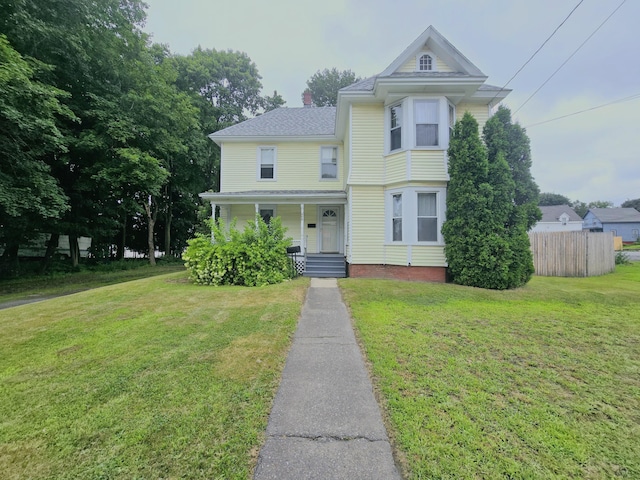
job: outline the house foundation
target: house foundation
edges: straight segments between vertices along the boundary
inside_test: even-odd
[[[446,282],[446,267],[414,266],[382,265],[362,264],[348,264],[348,276],[356,278],[376,278],[391,279],[413,281],[421,281],[442,283]]]

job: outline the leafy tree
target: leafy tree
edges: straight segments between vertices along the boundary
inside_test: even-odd
[[[73,119],[73,114],[59,101],[66,96],[62,90],[35,80],[38,70],[46,70],[46,66],[34,60],[23,58],[10,44],[5,35],[0,35],[0,227],[0,242],[5,245],[3,256],[3,270],[14,271],[17,267],[17,256],[19,243],[35,236],[35,227],[42,218],[59,218],[68,208],[68,199],[51,173],[50,165],[45,161],[45,157],[62,154],[66,149],[62,134],[56,124],[58,118]]]
[[[626,208],[634,208],[640,212],[640,198],[637,199],[627,200],[621,204],[621,207]]]
[[[279,95],[277,91],[274,90],[273,96],[265,96],[263,99],[263,107],[265,112],[267,112],[283,106],[287,103],[286,102],[281,95]]]
[[[319,107],[328,106],[335,106],[337,103],[337,96],[340,89],[350,85],[360,80],[351,70],[340,71],[335,67],[330,70],[325,68],[323,71],[318,71],[307,80],[307,86],[312,95],[314,105]]]
[[[560,194],[554,193],[550,193],[544,192],[546,193],[540,193],[538,203],[539,206],[569,205],[572,203],[569,198]]]
[[[589,209],[594,208],[609,208],[613,207],[613,203],[609,201],[594,201],[587,203],[583,202],[579,200],[576,200],[570,203],[571,206],[578,215],[584,218]]]

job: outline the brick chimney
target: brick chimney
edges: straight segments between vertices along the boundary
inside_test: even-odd
[[[312,94],[311,93],[308,89],[303,92],[302,98],[303,96],[303,104],[305,108],[309,108],[313,106]]]

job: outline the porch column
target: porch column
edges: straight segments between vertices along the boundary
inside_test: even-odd
[[[212,210],[211,218],[213,223],[211,233],[211,240],[213,244],[215,240],[214,237],[213,229],[215,226],[215,219],[216,205],[212,200],[211,204]]]
[[[255,212],[256,216],[259,215],[259,204],[257,203],[255,203]],[[257,220],[254,222],[255,224],[257,230],[258,225]]]
[[[300,243],[301,253],[305,255],[305,251],[306,245],[305,246],[304,226],[305,222],[304,217],[304,204],[301,203],[300,206],[301,217],[300,224]]]

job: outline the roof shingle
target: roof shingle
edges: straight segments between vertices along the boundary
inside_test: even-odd
[[[268,112],[264,114],[208,135],[212,139],[237,136],[255,137],[286,136],[332,136],[335,132],[336,107],[313,107],[291,108],[282,107]]]

